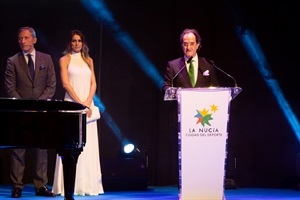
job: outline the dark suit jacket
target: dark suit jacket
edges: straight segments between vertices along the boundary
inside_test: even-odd
[[[174,60],[172,60],[167,63],[167,67],[164,76],[164,80],[162,88],[164,92],[167,88],[172,87],[172,81],[173,83],[173,87],[189,88],[193,88],[191,82],[189,78],[188,72],[185,66],[185,62],[184,57],[182,57]],[[216,87],[219,86],[216,73],[215,68],[210,64],[202,57],[198,57],[198,74],[196,82],[195,87],[208,87],[212,86]],[[209,76],[203,76],[203,74],[207,69],[209,72]],[[179,74],[176,76],[177,72]]]
[[[22,52],[20,52],[9,58],[8,57],[7,64],[5,74],[5,89],[8,97],[12,98],[35,99],[51,99],[55,93],[56,87],[56,76],[53,61],[50,55],[37,51],[36,50],[35,71],[35,76],[34,80],[32,80],[27,63]]]

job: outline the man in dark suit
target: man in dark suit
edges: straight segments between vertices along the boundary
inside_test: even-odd
[[[52,59],[50,55],[35,50],[34,46],[37,41],[36,33],[34,29],[30,27],[22,27],[17,31],[18,42],[22,51],[7,59],[7,63],[5,73],[5,89],[8,97],[12,98],[33,99],[51,99],[55,93],[56,87],[56,78],[54,66]],[[47,174],[47,162],[48,158],[47,153],[47,149],[35,149],[35,168],[33,172],[33,182],[36,188],[35,195],[38,196],[47,196],[51,197],[55,196],[46,186],[48,181]],[[10,157],[10,176],[13,188],[11,195],[12,198],[17,198],[21,197],[24,186],[22,181],[25,167],[25,157],[26,149],[12,149]]]
[[[217,87],[219,83],[216,72],[215,67],[208,62],[205,58],[198,56],[197,50],[200,50],[201,44],[201,38],[197,30],[193,29],[184,29],[180,36],[180,42],[183,53],[183,56],[173,60],[168,61],[166,69],[164,76],[164,81],[162,87],[164,94],[169,87],[181,88],[213,87]],[[178,140],[178,118],[177,101],[170,101],[167,105],[170,112],[169,121],[169,127],[171,135],[171,150],[172,148],[171,157],[171,166],[170,170],[172,181],[176,184],[178,184]],[[189,72],[193,71],[193,73]]]
[[[204,87],[217,86],[219,85],[214,66],[213,66],[204,58],[198,56],[197,51],[200,50],[201,44],[201,38],[197,30],[193,29],[185,29],[180,36],[180,43],[184,56],[170,61],[168,61],[164,77],[163,89],[165,92],[167,88],[172,87],[190,88],[195,87]],[[189,74],[189,66],[191,62],[193,64],[194,72],[194,76],[193,78],[195,83],[193,86]]]

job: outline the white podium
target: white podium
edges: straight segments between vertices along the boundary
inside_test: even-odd
[[[179,125],[178,134],[179,150],[178,154],[179,158],[179,175],[180,181],[179,185],[180,189],[179,200],[224,200],[224,194],[225,166],[227,152],[226,147],[228,134],[227,130],[229,121],[230,102],[235,97],[243,90],[238,87],[231,88],[179,88],[177,89],[171,88],[169,93],[166,92],[165,100],[172,100],[177,99],[178,105],[178,117]]]

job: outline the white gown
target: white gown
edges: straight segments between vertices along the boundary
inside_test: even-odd
[[[87,123],[86,132],[86,144],[78,158],[75,182],[74,195],[79,195],[83,196],[87,195],[98,195],[104,193],[102,183],[102,175],[101,171],[98,138],[98,132],[97,121]],[[87,98],[90,88],[91,72],[88,66],[81,57],[80,53],[73,53],[71,57],[68,69],[69,81],[78,96],[81,100],[85,100]],[[64,195],[63,168],[61,158],[57,154],[56,162],[52,192],[58,195]],[[70,96],[66,92],[65,96],[65,100],[72,101]]]

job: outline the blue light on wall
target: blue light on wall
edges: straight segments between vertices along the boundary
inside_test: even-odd
[[[161,88],[163,81],[163,79],[157,69],[145,55],[134,41],[129,35],[129,34],[122,30],[120,26],[115,19],[103,0],[81,0],[82,5],[84,5],[91,15],[93,17],[99,22],[104,22],[106,26],[113,34],[114,38],[133,59],[137,63],[141,70],[143,70],[148,77],[153,81],[157,88]],[[94,100],[95,104],[99,106],[102,116],[105,122],[110,128],[121,143],[125,145],[129,142],[124,137],[121,131],[108,112],[106,112],[105,106],[99,97],[95,96]]]
[[[127,32],[123,31],[120,26],[114,18],[112,14],[107,7],[103,0],[81,0],[81,2],[95,19],[98,21],[103,21],[108,29],[112,32],[114,37],[123,48],[133,59],[138,65],[153,82],[159,89],[161,88],[163,81],[162,77],[155,66],[151,62],[130,36]]]
[[[281,109],[289,123],[295,134],[300,143],[300,128],[299,121],[290,106],[288,102],[285,98],[281,89],[277,81],[272,74],[271,69],[263,52],[253,32],[247,29],[242,29],[241,27],[237,27],[236,32],[252,60],[262,76],[264,80],[276,99]]]

